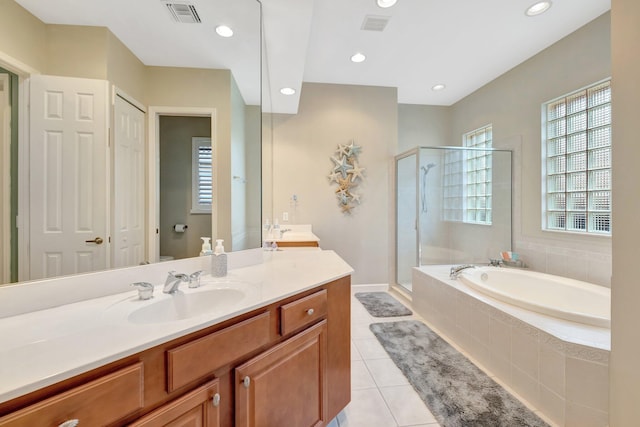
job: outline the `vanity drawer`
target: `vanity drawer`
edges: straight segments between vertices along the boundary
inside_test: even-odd
[[[66,421],[77,420],[79,426],[96,426],[110,424],[142,408],[144,404],[143,391],[143,363],[138,363],[131,366],[114,372],[15,412],[4,417],[0,418],[0,427],[37,426],[47,425],[56,426],[63,425]]]
[[[171,392],[191,382],[208,375],[217,369],[231,363],[245,355],[268,344],[270,340],[270,312],[266,312],[173,349],[167,351],[167,389]]]
[[[324,289],[300,299],[284,305],[280,307],[281,320],[280,327],[280,331],[283,336],[289,333],[311,324],[326,316],[327,312],[327,291]]]

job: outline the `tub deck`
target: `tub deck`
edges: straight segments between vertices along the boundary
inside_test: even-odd
[[[608,369],[610,349],[610,329],[573,322],[530,311],[492,298],[467,286],[458,280],[449,279],[450,265],[414,267],[413,274],[412,306],[415,312],[425,320],[433,330],[462,351],[475,363],[490,375],[513,391],[555,426],[605,427],[608,423]]]

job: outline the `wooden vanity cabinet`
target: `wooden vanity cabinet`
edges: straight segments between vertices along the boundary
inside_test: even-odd
[[[115,422],[143,408],[143,367],[140,362],[133,365],[116,371],[33,404],[0,418],[0,427],[53,426],[72,427],[76,425],[104,425]]]
[[[350,277],[347,276],[210,327],[160,345],[0,405],[0,427],[17,427],[37,425],[57,426],[69,419],[80,419],[78,426],[132,426],[141,427],[172,426],[232,427],[237,426],[325,426],[350,402]]]

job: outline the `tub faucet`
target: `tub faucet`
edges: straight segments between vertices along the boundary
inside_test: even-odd
[[[179,273],[174,272],[176,271],[170,271],[165,282],[163,293],[173,294],[177,292],[180,282],[189,282],[190,280],[189,276],[185,274]]]
[[[450,278],[453,279],[457,279],[461,272],[466,269],[471,268],[475,268],[475,265],[469,264],[462,264],[464,265],[455,266],[451,267],[450,272]]]
[[[489,262],[489,266],[500,267],[504,267],[504,263],[502,259],[490,259]]]

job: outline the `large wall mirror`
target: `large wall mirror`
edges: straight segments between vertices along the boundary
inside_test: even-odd
[[[198,256],[203,237],[223,238],[228,252],[261,246],[261,3],[257,0],[188,0],[176,2],[157,0],[47,0],[6,0],[0,6],[0,284]]]

